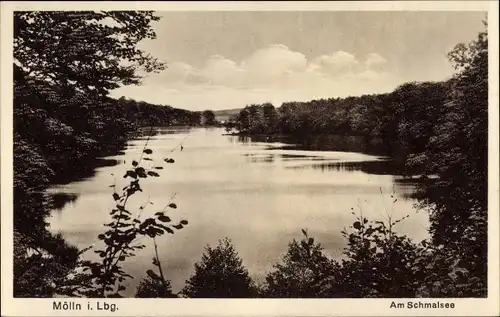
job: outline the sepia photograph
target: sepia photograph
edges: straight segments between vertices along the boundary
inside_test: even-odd
[[[488,262],[490,242],[498,248],[498,223],[493,224],[495,241],[489,240],[489,215],[494,209],[498,221],[498,169],[491,176],[491,150],[498,151],[498,144],[491,144],[491,131],[491,102],[498,108],[498,96],[491,100],[491,55],[488,39],[493,28],[489,10],[335,10],[287,10],[286,5],[277,10],[203,10],[147,8],[90,10],[66,5],[63,9],[13,9],[7,22],[12,24],[11,58],[7,65],[12,80],[2,92],[2,109],[12,102],[11,119],[2,115],[2,223],[12,229],[9,256],[2,252],[2,262],[11,262],[9,281],[13,299],[51,299],[45,310],[57,315],[122,311],[113,299],[388,299],[385,309],[451,315],[462,299],[498,299],[498,281],[491,284],[492,272],[498,279],[498,262]],[[11,143],[11,166],[6,166],[6,130]],[[69,300],[74,298],[105,299],[94,302]],[[7,218],[6,201],[11,202],[11,217]],[[494,186],[497,197],[492,202],[490,186]],[[13,175],[9,181],[4,178],[7,167]]]

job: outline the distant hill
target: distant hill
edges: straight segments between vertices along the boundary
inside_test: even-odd
[[[239,108],[237,109],[233,109],[219,110],[215,110],[213,111],[216,117],[216,120],[219,121],[227,121],[230,117],[239,113],[242,109],[243,108]]]

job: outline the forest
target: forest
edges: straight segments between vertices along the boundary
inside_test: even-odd
[[[141,84],[141,73],[161,72],[166,65],[136,47],[141,40],[156,38],[151,24],[158,19],[151,11],[115,11],[111,12],[16,12],[14,19],[14,297],[52,297],[56,295],[86,297],[122,297],[124,281],[132,277],[123,271],[121,264],[145,246],[136,242],[142,237],[152,239],[155,245],[155,256],[136,292],[136,297],[276,297],[280,298],[317,297],[363,298],[374,297],[487,297],[487,222],[488,40],[486,30],[470,43],[457,45],[448,56],[457,73],[450,80],[442,82],[404,84],[387,94],[286,103],[276,109],[272,104],[248,105],[226,125],[226,130],[248,135],[287,135],[302,139],[315,135],[359,135],[382,140],[393,157],[398,159],[409,171],[430,177],[420,185],[418,196],[420,205],[428,210],[431,223],[429,239],[417,243],[393,232],[393,226],[403,219],[389,219],[385,222],[376,222],[356,214],[357,219],[343,234],[347,242],[342,261],[331,258],[307,231],[303,230],[303,239],[291,241],[283,259],[273,267],[262,284],[253,281],[230,240],[221,240],[218,246],[208,246],[181,292],[172,292],[168,276],[164,276],[155,237],[189,229],[188,219],[175,220],[166,215],[167,209],[183,208],[172,202],[151,218],[141,219],[127,209],[128,198],[143,190],[140,185],[150,177],[161,177],[161,171],[142,166],[154,152],[146,144],[140,160],[132,162],[123,175],[130,182],[124,189],[110,188],[110,198],[116,202],[105,231],[95,238],[103,242],[103,249],[79,249],[65,242],[63,236],[49,233],[47,219],[55,203],[45,190],[49,186],[89,172],[97,156],[119,151],[141,126],[216,124],[213,112],[194,112],[122,98],[117,100],[109,97],[109,91],[122,85]],[[81,256],[86,252],[95,252],[101,260],[88,260]],[[100,23],[105,19],[113,19],[115,26]],[[161,163],[173,164],[175,160],[167,158]]]

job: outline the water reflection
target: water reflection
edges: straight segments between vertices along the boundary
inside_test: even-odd
[[[106,157],[108,158],[97,158],[84,164],[82,163],[74,169],[73,173],[69,174],[58,175],[54,182],[55,184],[62,185],[66,185],[78,180],[90,179],[95,177],[98,169],[103,168],[115,166],[122,164],[125,160],[120,160]]]
[[[369,138],[362,136],[352,136],[335,135],[329,136],[312,137],[300,139],[286,136],[231,136],[239,141],[238,142],[245,144],[254,143],[281,143],[282,145],[269,149],[295,150],[314,151],[336,151],[362,153],[376,155],[389,155],[391,151],[390,146],[384,143],[382,139],[374,138]]]
[[[58,211],[59,211],[63,210],[66,205],[70,203],[75,203],[78,198],[79,195],[78,195],[74,193],[57,192],[55,193],[49,194],[50,200],[51,198],[51,203],[53,210]]]
[[[107,167],[119,165],[124,163],[124,160],[113,159],[107,158],[98,158],[95,160],[95,164],[94,167],[97,168]]]
[[[152,137],[160,135],[168,135],[183,134],[191,132],[193,129],[193,127],[186,126],[182,127],[183,126],[178,126],[176,127],[145,127],[141,129],[140,129],[138,138],[137,139]]]
[[[246,161],[252,163],[273,163],[275,159],[275,156],[273,155],[258,156],[256,155],[247,155],[247,157]]]
[[[396,164],[391,160],[374,160],[372,161],[348,162],[332,162],[312,164],[305,164],[292,166],[288,166],[287,168],[294,169],[305,169],[310,168],[320,170],[324,172],[337,171],[347,171],[345,172],[361,171],[368,174],[379,175],[405,175],[404,169]]]

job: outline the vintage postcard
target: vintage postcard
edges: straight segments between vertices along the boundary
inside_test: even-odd
[[[1,2],[1,136],[2,316],[499,316],[499,269],[498,4],[494,1],[146,2]]]

